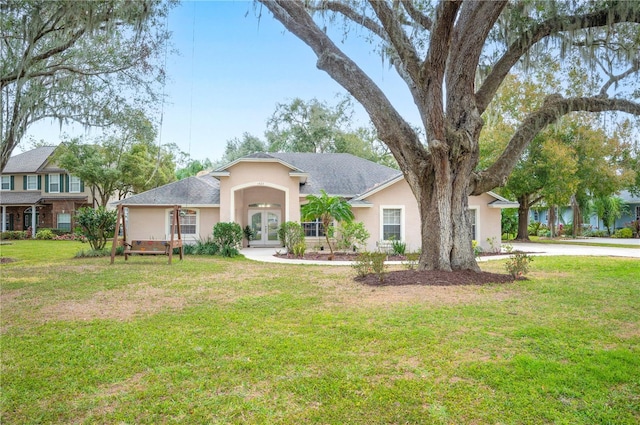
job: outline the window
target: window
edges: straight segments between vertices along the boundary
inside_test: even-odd
[[[71,231],[71,214],[69,213],[58,213],[57,216],[57,228],[62,230]]]
[[[402,235],[402,208],[382,208],[382,240],[396,240],[398,241],[403,240]]]
[[[180,223],[180,227],[181,235],[193,235],[197,234],[197,211],[189,209],[181,209],[179,213]],[[173,221],[173,210],[170,210],[168,214],[168,225],[167,234],[170,235],[171,233],[171,225]]]
[[[38,180],[37,175],[27,175],[26,178],[26,190],[38,190]]]
[[[2,191],[8,190],[12,190],[11,179],[12,176],[1,176],[0,180],[0,190],[4,190]]]
[[[324,237],[325,235],[322,224],[320,218],[316,219],[316,220],[308,222],[303,222],[302,224],[304,231],[306,237]]]
[[[472,240],[478,240],[477,231],[477,210],[473,209],[468,209],[467,212],[468,219],[470,228],[471,228],[471,234]]]
[[[636,220],[640,220],[640,206],[636,206],[635,209],[636,215],[635,213],[635,218]]]
[[[69,179],[69,192],[73,193],[77,193],[81,192],[81,182],[79,177],[71,175]]]
[[[49,193],[59,193],[60,191],[60,174],[54,173],[56,174],[49,174],[48,178],[48,182],[49,186],[48,189]]]

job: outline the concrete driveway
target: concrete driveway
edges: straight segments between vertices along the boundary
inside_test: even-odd
[[[533,254],[534,255],[547,255],[551,256],[558,255],[583,256],[604,256],[621,257],[640,258],[640,239],[626,239],[592,238],[589,242],[610,243],[630,246],[626,248],[589,246],[581,245],[580,242],[585,243],[585,240],[568,240],[560,244],[522,243],[511,243],[514,249]],[[275,257],[276,251],[284,252],[284,248],[245,248],[240,251],[246,258],[263,262],[294,264],[339,265],[351,265],[350,261],[312,261],[297,259],[286,259]],[[495,256],[481,257],[478,261],[488,261],[502,259],[508,257],[508,254]],[[389,262],[392,264],[402,262]]]

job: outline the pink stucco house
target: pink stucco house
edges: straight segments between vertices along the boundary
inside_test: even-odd
[[[419,213],[416,200],[400,171],[349,154],[281,153],[257,153],[238,159],[206,175],[188,178],[128,198],[120,202],[127,208],[128,239],[170,239],[171,207],[180,204],[182,236],[186,243],[207,238],[217,222],[238,222],[243,228],[249,224],[257,234],[251,246],[280,246],[276,232],[280,224],[286,221],[300,222],[300,210],[308,194],[319,194],[322,188],[330,195],[343,197],[351,204],[356,220],[363,222],[370,233],[367,249],[374,250],[380,242],[393,239],[405,241],[408,250],[417,250],[421,246]],[[501,208],[513,208],[519,205],[490,192],[482,195],[469,197],[469,214],[475,238],[485,250],[490,248],[490,240],[498,245],[501,237]],[[324,241],[319,223],[303,223],[307,239],[307,245],[312,248]]]

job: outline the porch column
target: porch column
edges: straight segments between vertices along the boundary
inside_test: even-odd
[[[6,207],[6,205],[3,205],[2,208],[2,227],[0,231],[1,232],[2,232],[6,231],[7,227]]]
[[[32,211],[31,218],[32,238],[35,238],[37,229],[36,228],[36,218],[37,212],[36,205],[33,205],[31,208],[31,213]]]

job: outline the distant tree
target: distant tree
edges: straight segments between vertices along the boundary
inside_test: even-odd
[[[342,198],[335,196],[330,196],[322,189],[320,196],[312,195],[307,196],[307,203],[301,207],[302,217],[302,221],[313,221],[319,218],[331,253],[329,259],[333,259],[334,251],[329,239],[331,234],[331,226],[334,221],[341,222],[350,222],[354,220],[354,215],[349,204]]]
[[[246,132],[245,131],[241,139],[234,138],[226,142],[225,152],[223,156],[215,165],[223,165],[234,161],[237,159],[254,153],[267,151],[267,145],[261,139]]]
[[[194,159],[192,160],[188,160],[186,165],[182,168],[176,169],[176,179],[181,180],[188,177],[195,176],[199,173],[206,170],[212,170],[214,167],[212,162],[207,158],[203,160],[198,160]]]
[[[1,138],[0,169],[4,168],[11,154],[31,124],[46,118],[78,122],[86,126],[100,126],[111,123],[116,115],[125,107],[149,105],[157,98],[155,84],[165,77],[157,59],[169,36],[164,24],[167,13],[175,1],[148,0],[128,1],[112,0],[90,1],[62,0],[5,0],[0,3],[2,56],[0,63],[0,134]]]
[[[139,193],[175,180],[175,165],[176,147],[172,145],[160,147],[155,143],[156,129],[141,111],[129,111],[125,120],[112,127],[112,130],[87,143],[78,137],[63,142],[56,151],[55,162],[61,167],[82,179],[90,188],[99,206],[106,206],[111,197],[123,198],[132,193]]]

